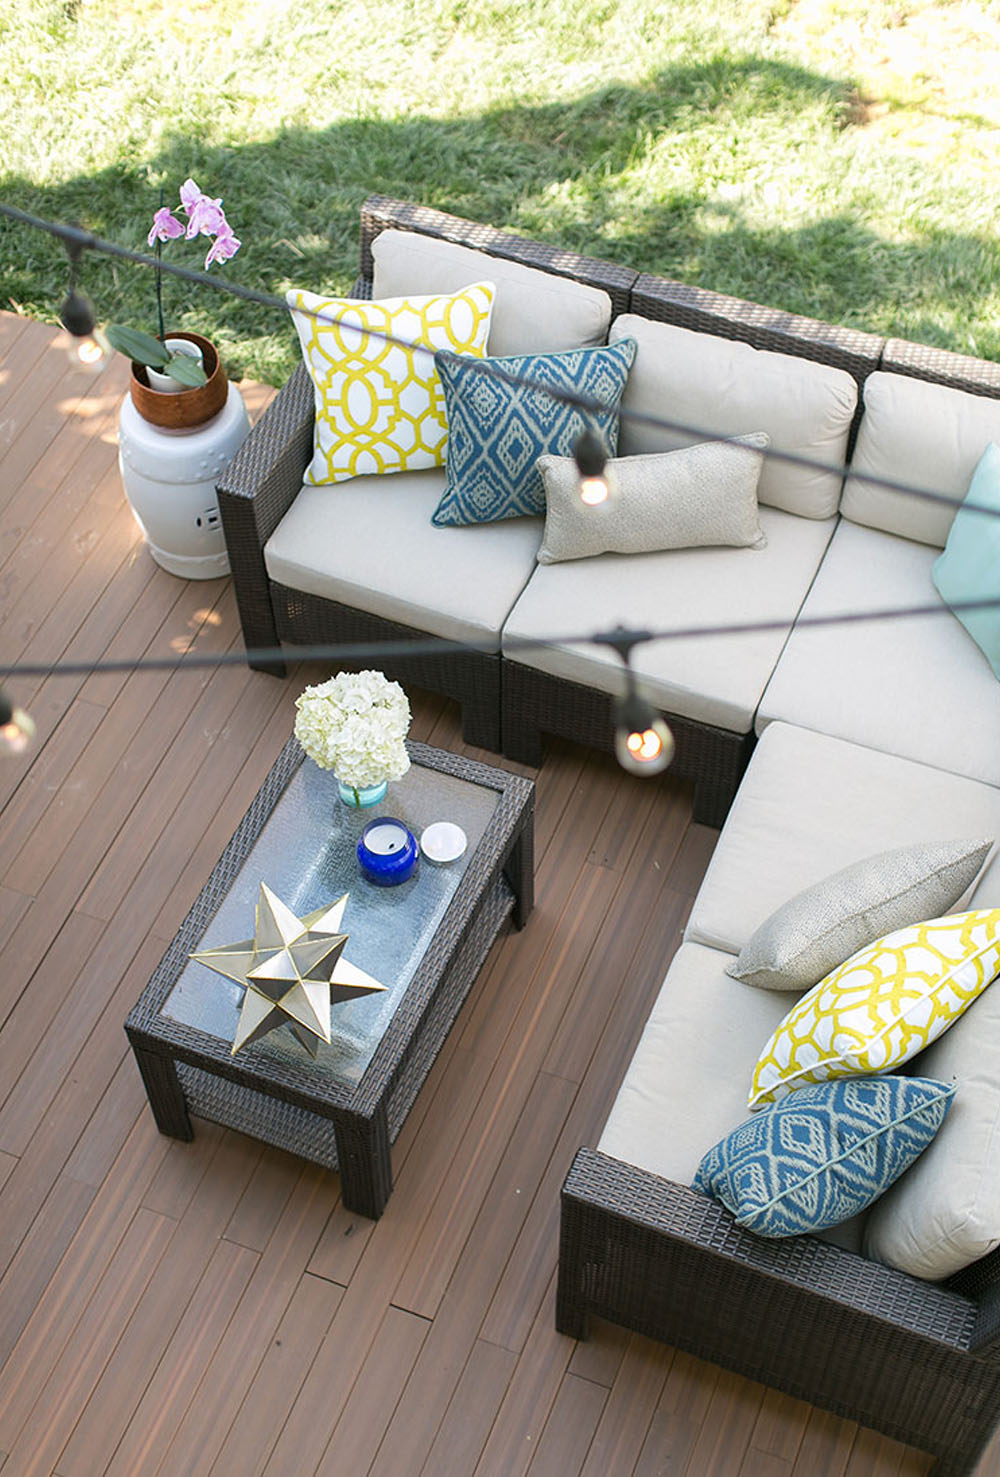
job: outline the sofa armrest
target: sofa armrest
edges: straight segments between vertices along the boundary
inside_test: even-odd
[[[258,650],[276,652],[279,645],[264,561],[264,546],[298,493],[313,449],[314,390],[304,366],[300,365],[251,431],[216,487],[221,517],[245,643],[249,653]],[[257,658],[250,656],[250,666],[284,676],[284,663],[276,656]]]
[[[586,1337],[590,1314],[606,1318],[935,1454],[942,1477],[970,1475],[1000,1416],[1000,1371],[993,1346],[981,1340],[980,1304],[949,1287],[923,1282],[806,1235],[772,1242],[740,1230],[724,1206],[691,1190],[587,1148],[579,1150],[563,1188],[556,1317],[558,1330],[572,1337]]]
[[[713,1337],[709,1330],[739,1320],[731,1332],[752,1347],[756,1331],[761,1335],[760,1356],[766,1362],[767,1344],[778,1337],[784,1316],[793,1308],[800,1338],[807,1308],[811,1305],[818,1329],[859,1324],[875,1318],[959,1349],[968,1349],[978,1313],[971,1298],[949,1287],[922,1281],[810,1236],[775,1239],[758,1237],[738,1227],[731,1213],[718,1201],[591,1149],[579,1150],[563,1188],[564,1229],[572,1237],[579,1228],[586,1243],[588,1218],[602,1225],[602,1240],[618,1238],[618,1250],[638,1248],[642,1265],[637,1284],[630,1288],[625,1262],[605,1245],[598,1255],[616,1266],[614,1297],[643,1310],[647,1320],[655,1318],[662,1299],[664,1317],[687,1324],[691,1334],[700,1344]],[[579,1262],[579,1248],[566,1245],[568,1263]],[[677,1328],[671,1328],[671,1341],[677,1341]],[[755,1307],[754,1291],[763,1294]]]

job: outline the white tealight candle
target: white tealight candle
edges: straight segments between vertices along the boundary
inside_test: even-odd
[[[367,850],[375,855],[386,856],[402,851],[407,844],[408,834],[406,828],[399,823],[391,820],[386,820],[376,824],[366,831],[364,840]]]
[[[436,864],[445,864],[456,860],[463,855],[467,846],[466,832],[454,822],[440,821],[432,824],[423,831],[420,838],[420,849],[429,861]]]

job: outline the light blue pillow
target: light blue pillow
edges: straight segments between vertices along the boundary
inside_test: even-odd
[[[1000,679],[1000,603],[981,609],[953,609],[957,602],[981,599],[1000,602],[1000,448],[992,441],[987,447],[972,477],[965,500],[955,515],[944,551],[932,566],[932,579],[941,596],[985,654],[996,676]]]
[[[444,352],[435,354],[435,365],[444,390],[447,425],[446,488],[431,521],[438,526],[467,525],[545,513],[545,487],[536,463],[541,454],[571,456],[578,436],[588,426],[597,433],[609,458],[617,451],[620,400],[636,351],[636,340],[627,338],[610,345],[545,354],[475,359]],[[603,408],[593,413],[546,392],[549,387],[560,396],[578,396]]]
[[[879,1075],[840,1079],[802,1088],[742,1123],[702,1158],[692,1188],[721,1200],[734,1214],[737,1224],[764,1237],[784,1237],[828,1228],[852,1217],[883,1193],[927,1147],[941,1126],[955,1092],[954,1085],[916,1077]]]

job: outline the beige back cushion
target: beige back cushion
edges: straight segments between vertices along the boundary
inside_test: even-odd
[[[414,233],[389,230],[379,233],[373,244],[373,298],[457,291],[476,281],[489,280],[495,284],[496,293],[487,348],[489,354],[502,356],[536,352],[555,352],[606,343],[612,308],[610,297],[601,289],[439,239]]]
[[[694,444],[714,435],[735,436],[762,431],[771,437],[771,452],[785,452],[821,463],[824,471],[766,457],[758,489],[759,502],[814,519],[830,518],[838,509],[850,427],[857,401],[857,382],[847,372],[795,356],[755,349],[745,343],[652,321],[630,314],[616,317],[609,338],[635,337],[638,349],[623,399],[618,455],[667,451]],[[659,419],[695,429],[691,434],[631,419],[629,415]]]
[[[931,1146],[872,1208],[865,1243],[865,1255],[916,1276],[937,1280],[951,1275],[1000,1245],[1000,1080],[996,1066],[1000,1055],[1000,984],[993,982],[958,1021],[911,1064],[916,1074],[958,1084],[950,1112]]]
[[[851,521],[938,547],[945,545],[957,505],[964,499],[973,473],[989,441],[1000,441],[1000,401],[884,371],[870,374],[864,386],[864,412],[840,511]],[[945,502],[900,493],[865,481],[866,473],[944,496]]]

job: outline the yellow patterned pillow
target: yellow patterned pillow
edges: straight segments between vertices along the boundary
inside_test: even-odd
[[[1000,908],[956,914],[902,928],[861,949],[804,994],[785,1017],[765,1047],[754,1070],[749,1099],[751,1109],[779,1100],[798,1087],[841,1077],[891,1070],[911,1058],[946,1030],[1000,971]]]
[[[322,297],[306,291],[289,291],[286,298],[294,319],[306,365],[314,384],[316,407],[314,454],[304,480],[316,484],[334,483],[357,475],[420,469],[444,464],[447,432],[443,392],[434,364],[434,350],[484,356],[495,292],[492,282],[479,282],[453,294],[370,301]]]

